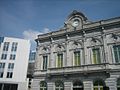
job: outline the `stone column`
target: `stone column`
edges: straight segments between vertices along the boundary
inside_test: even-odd
[[[71,89],[72,87],[72,83],[70,82],[64,82],[64,90],[73,90]]]
[[[55,89],[55,84],[53,82],[49,82],[47,83],[47,87],[48,89],[46,90],[55,90],[54,87]]]
[[[84,86],[84,90],[93,90],[93,82],[88,80],[84,81],[83,82]]]

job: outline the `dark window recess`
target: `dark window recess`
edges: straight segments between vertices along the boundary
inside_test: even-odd
[[[13,72],[7,72],[7,78],[12,78]]]
[[[0,72],[0,78],[3,78],[3,72]]]
[[[7,83],[9,84],[1,83],[0,84],[0,90],[17,90],[18,86],[18,84],[11,84]]]

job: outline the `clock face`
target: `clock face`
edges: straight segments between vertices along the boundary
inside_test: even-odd
[[[73,27],[77,27],[79,24],[79,20],[77,19],[75,19],[72,24]]]

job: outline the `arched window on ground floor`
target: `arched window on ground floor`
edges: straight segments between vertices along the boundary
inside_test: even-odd
[[[117,81],[117,90],[120,90],[120,77]]]
[[[55,90],[64,90],[64,83],[63,82],[59,80],[60,81],[56,81],[55,84]]]
[[[45,81],[41,81],[40,84],[40,90],[47,90],[47,83]]]
[[[96,79],[93,83],[94,86],[94,90],[104,90],[105,84],[105,82],[103,80],[99,79],[97,81]]]
[[[83,90],[83,83],[80,81],[77,81],[73,82],[73,90]]]

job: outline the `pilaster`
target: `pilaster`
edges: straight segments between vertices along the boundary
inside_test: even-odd
[[[49,90],[55,90],[54,87],[55,89],[54,85],[55,86],[53,82],[49,82],[47,83],[48,89]]]
[[[72,90],[72,82],[64,82],[64,90]]]
[[[93,90],[93,82],[89,80],[87,81],[83,81],[84,86],[84,90]]]

